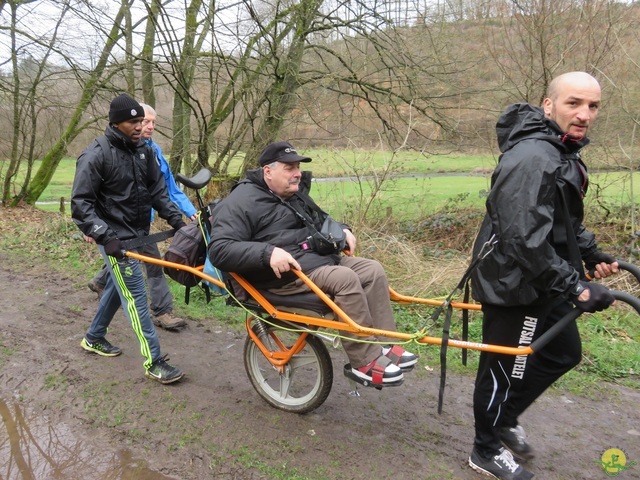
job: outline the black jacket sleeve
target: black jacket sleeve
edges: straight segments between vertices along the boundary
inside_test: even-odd
[[[253,221],[248,213],[256,208],[251,196],[242,193],[245,189],[241,186],[233,191],[229,196],[217,205],[212,214],[212,239],[209,252],[210,259],[215,266],[224,271],[233,271],[241,274],[255,271],[261,269],[270,271],[270,260],[274,245],[259,241],[252,241],[253,235]]]
[[[111,229],[105,221],[98,216],[96,209],[97,193],[102,182],[103,170],[103,157],[100,146],[95,142],[83,152],[76,161],[76,170],[72,189],[71,206],[71,212],[73,220],[84,234],[94,239],[98,244],[104,244],[109,240],[116,237],[116,232]]]

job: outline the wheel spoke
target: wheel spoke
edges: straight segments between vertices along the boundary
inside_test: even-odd
[[[290,365],[292,370],[296,370],[296,369],[306,365],[315,364],[313,365],[318,365],[318,361],[315,355],[308,354],[297,354],[299,355],[294,355],[288,364]]]
[[[279,375],[280,379],[280,390],[279,395],[281,399],[285,399],[288,397],[289,389],[291,385],[291,382],[293,378],[293,373],[292,369],[287,366],[285,369],[284,373]]]

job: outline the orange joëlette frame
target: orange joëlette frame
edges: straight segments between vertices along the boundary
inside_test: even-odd
[[[418,336],[414,334],[363,327],[355,322],[343,311],[303,273],[294,269],[293,272],[315,293],[326,303],[340,320],[331,320],[319,317],[290,313],[279,310],[274,306],[255,288],[239,275],[232,272],[230,274],[269,315],[273,318],[316,327],[332,329],[347,332],[361,336],[383,336],[405,341],[413,339],[419,343],[437,345],[442,345],[442,339],[438,337],[424,336]],[[535,351],[529,346],[525,347],[510,347],[450,339],[447,344],[452,347],[497,353],[509,355],[529,355]],[[180,269],[194,274],[222,288],[227,288],[224,283],[202,272],[202,267],[196,268],[127,251],[126,256],[165,267]],[[435,306],[442,306],[444,301],[406,296],[399,294],[390,288],[390,297],[392,301],[405,304],[410,304],[414,303]],[[481,306],[477,304],[472,304],[452,302],[451,306],[459,309],[480,310]],[[269,359],[275,364],[285,364],[296,349],[295,344],[285,359]],[[303,332],[299,341],[302,346],[307,332]],[[248,327],[249,334],[254,333]],[[255,342],[260,346],[261,342]]]

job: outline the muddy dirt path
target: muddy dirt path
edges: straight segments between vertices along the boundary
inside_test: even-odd
[[[438,365],[408,374],[404,386],[382,390],[364,389],[360,398],[349,396],[349,385],[341,372],[346,357],[340,350],[332,350],[335,378],[331,394],[318,410],[303,416],[284,413],[265,404],[252,389],[244,371],[242,356],[244,335],[222,325],[189,322],[187,329],[177,333],[159,331],[163,351],[188,374],[183,382],[165,387],[145,378],[136,340],[122,313],[113,321],[109,339],[125,351],[120,357],[105,358],[85,353],[78,344],[97,307],[95,295],[86,289],[86,278],[73,278],[51,273],[36,261],[26,265],[8,252],[0,252],[0,399],[6,406],[0,433],[0,479],[29,479],[20,473],[35,467],[18,467],[38,451],[47,458],[39,479],[86,479],[86,466],[95,467],[93,478],[258,479],[484,479],[465,465],[474,434],[471,402],[473,371],[467,377],[450,373],[443,415],[437,415]],[[611,385],[589,399],[558,391],[547,393],[522,419],[539,456],[528,465],[539,479],[603,479],[608,477],[599,462],[606,449],[617,448],[638,464],[616,475],[621,479],[640,478],[640,392]],[[30,447],[9,444],[17,438],[7,428],[17,420],[18,412],[29,412],[30,422],[45,418],[51,431],[61,427],[73,440],[74,450],[67,446],[50,451],[52,438],[33,439]],[[120,458],[125,451],[130,465],[141,465],[138,474],[97,468],[99,458]]]

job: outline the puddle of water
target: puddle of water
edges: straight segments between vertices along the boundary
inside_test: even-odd
[[[42,415],[31,414],[16,404],[7,404],[0,398],[0,478],[4,480],[71,480],[87,478],[117,480],[176,480],[149,468],[144,460],[133,458],[129,450],[105,451],[94,446],[88,445],[86,441],[78,439],[66,424],[51,425]]]

